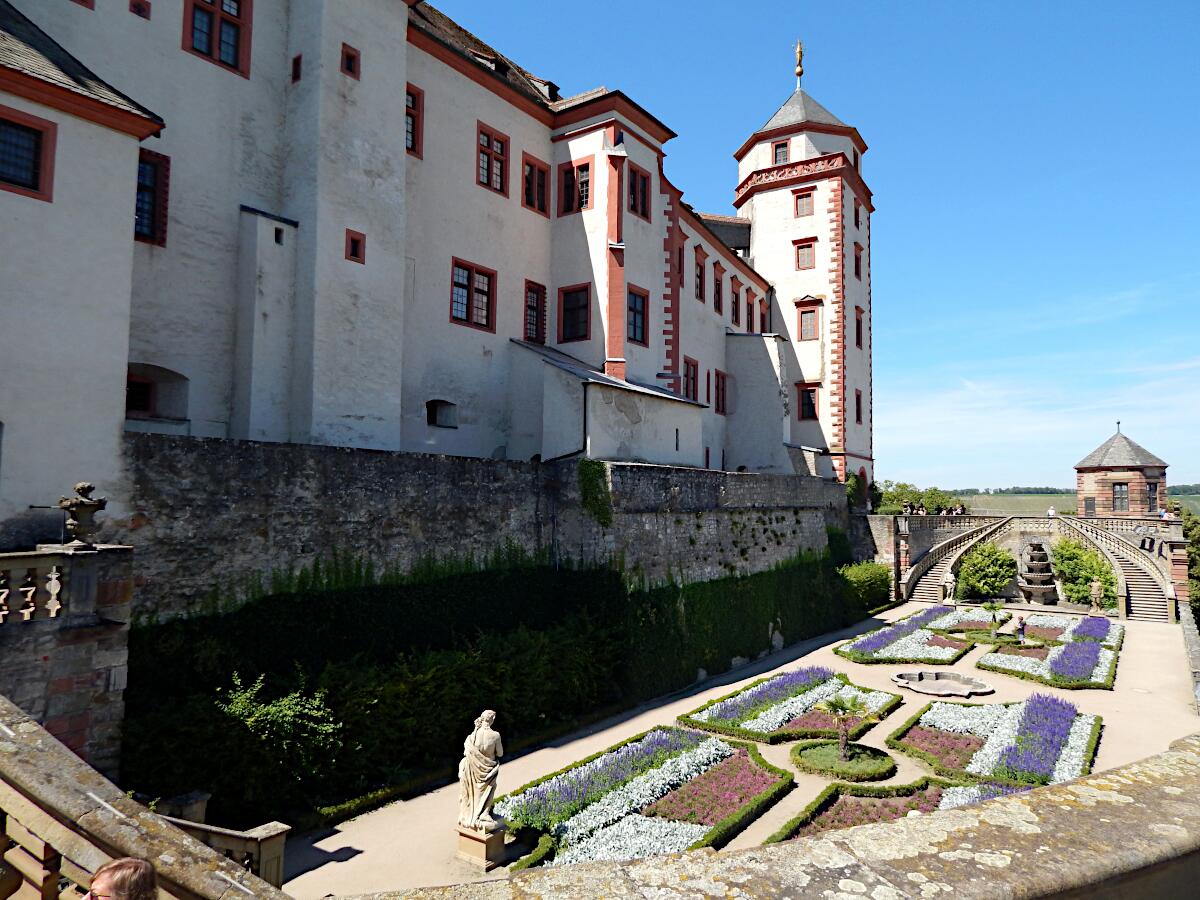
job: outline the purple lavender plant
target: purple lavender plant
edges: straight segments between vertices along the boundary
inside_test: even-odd
[[[872,655],[909,634],[923,627],[930,622],[952,611],[948,606],[934,606],[927,610],[905,618],[892,625],[866,635],[846,647],[851,651],[868,655]]]
[[[1053,676],[1070,681],[1089,681],[1097,665],[1101,650],[1101,644],[1095,640],[1084,640],[1066,644],[1050,661],[1050,671]]]
[[[1020,786],[1008,785],[995,782],[989,782],[979,785],[979,800],[976,802],[981,802],[1003,796],[1007,796],[1029,790],[1030,786]]]
[[[1034,693],[1027,701],[1014,743],[1002,751],[996,769],[997,775],[1015,780],[1043,784],[1049,782],[1078,712],[1074,704],[1047,695]]]
[[[762,709],[801,693],[833,677],[832,670],[822,667],[807,667],[779,675],[711,707],[709,713],[709,719],[729,723],[743,721]]]
[[[1109,619],[1102,617],[1087,617],[1070,633],[1074,641],[1084,641],[1103,642],[1108,636],[1110,629]]]
[[[495,810],[515,827],[528,827],[547,831],[554,825],[566,820],[607,793],[680,753],[695,747],[708,738],[696,733],[673,729],[656,729],[638,741],[623,746],[500,801]]]

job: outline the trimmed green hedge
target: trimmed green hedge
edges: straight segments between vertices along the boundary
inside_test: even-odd
[[[909,795],[933,786],[946,787],[962,786],[973,783],[959,780],[950,781],[928,777],[923,777],[908,785],[878,786],[860,784],[834,783],[829,785],[795,817],[787,822],[764,841],[764,845],[787,841],[802,827],[807,824],[835,802],[841,794],[872,798],[889,798]]]
[[[342,562],[343,575],[291,578],[286,585],[308,590],[256,597],[237,609],[173,622],[141,624],[132,631],[123,761],[123,783],[145,794],[166,797],[197,789],[212,792],[212,819],[230,827],[253,826],[276,817],[303,826],[358,813],[453,774],[464,738],[482,708],[494,708],[509,752],[548,740],[603,717],[691,684],[701,668],[711,674],[727,671],[735,658],[753,658],[769,650],[773,631],[789,644],[852,624],[865,616],[827,556],[801,555],[769,571],[696,584],[635,587],[615,568],[554,568],[537,559],[511,557],[502,568],[472,569],[469,564],[429,566],[423,576],[372,584],[368,568]],[[341,748],[337,753],[283,752],[263,734],[223,713],[217,703],[237,672],[250,685],[264,675],[263,703],[296,694],[296,703],[320,695],[339,728]]]
[[[854,760],[844,764],[840,759],[832,761],[830,765],[822,765],[804,755],[806,751],[828,747],[837,750],[838,740],[803,742],[793,747],[790,754],[792,764],[802,771],[852,782],[876,781],[888,778],[895,774],[897,767],[894,759],[884,751],[866,745],[851,743],[849,749],[851,753],[869,751],[863,755],[868,757],[873,765],[856,765]]]
[[[697,714],[720,702],[737,696],[747,690],[768,681],[771,677],[764,677],[728,694],[718,697],[691,711],[678,717],[676,722],[687,727],[741,739],[774,744],[803,739],[837,737],[837,729],[783,729],[766,734],[731,725],[694,718]],[[871,718],[861,721],[850,732],[850,737],[853,741],[867,732],[873,725],[890,715],[902,702],[902,696],[893,694],[892,699]],[[849,685],[853,684],[848,677],[840,672],[833,675]],[[857,685],[853,685],[861,690],[870,690]]]
[[[840,567],[838,571],[847,582],[852,592],[864,609],[872,610],[889,604],[891,593],[891,569],[886,565],[870,561],[864,561]]]

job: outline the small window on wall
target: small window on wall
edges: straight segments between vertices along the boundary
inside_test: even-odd
[[[861,280],[863,268],[863,249],[862,245],[856,243],[854,246],[854,272],[855,278]]]
[[[151,0],[130,0],[129,7],[130,12],[138,16],[148,20],[151,18]]]
[[[726,415],[728,410],[727,391],[727,386],[728,378],[727,374],[719,370],[715,370],[715,412],[719,415]]]
[[[524,337],[526,341],[541,344],[545,343],[545,326],[546,288],[542,285],[527,280],[525,284],[524,329]]]
[[[343,43],[341,53],[341,62],[340,66],[342,73],[356,80],[361,80],[361,54],[359,50],[347,44]]]
[[[855,343],[857,348],[863,348],[864,344],[864,310],[860,307],[855,307]]]
[[[818,386],[801,384],[797,386],[798,396],[798,418],[803,421],[818,420]]]
[[[630,163],[628,183],[629,187],[628,207],[630,212],[647,221],[651,219],[650,202],[650,177],[647,172],[635,166]]]
[[[1147,482],[1147,506],[1148,512],[1152,514],[1158,512],[1158,488],[1159,486],[1157,482]]]
[[[248,77],[250,66],[250,32],[252,21],[252,0],[185,0],[185,48],[193,53]]]
[[[810,190],[798,191],[794,193],[794,213],[795,217],[811,216],[814,212],[814,190]]]
[[[508,196],[508,169],[509,141],[508,136],[479,123],[477,133],[478,151],[477,184],[505,196]]]
[[[723,292],[724,272],[720,266],[714,265],[713,289],[713,310],[718,314],[723,313]]]
[[[150,379],[130,374],[127,378],[126,403],[126,416],[133,418],[147,418],[154,417],[156,408],[155,401],[155,385]]]
[[[856,228],[861,227],[861,215],[862,205],[858,200],[854,200],[854,224]]]
[[[1112,486],[1112,506],[1114,512],[1129,512],[1129,489],[1127,483],[1114,483]]]
[[[855,390],[855,420],[856,424],[863,424],[863,399],[861,390]]]
[[[134,236],[136,240],[161,246],[166,245],[170,163],[169,157],[142,148],[140,152],[136,195]]]
[[[189,384],[187,378],[179,373],[155,365],[140,363],[132,363],[128,366],[126,388],[126,417],[130,419],[164,419],[182,421],[187,419]]]
[[[797,270],[815,269],[815,240],[810,239],[795,242],[795,261]]]
[[[683,388],[683,394],[684,398],[694,401],[698,401],[698,382],[699,366],[697,361],[686,357],[684,359]]]
[[[732,324],[736,326],[740,325],[741,319],[741,295],[740,288],[734,288],[731,292],[731,318]]]
[[[409,83],[406,90],[405,135],[406,150],[409,154],[422,159],[424,103],[424,92]]]
[[[701,302],[705,302],[706,296],[706,265],[707,255],[701,248],[697,247],[695,253],[695,298]]]
[[[627,338],[630,342],[639,344],[644,346],[648,345],[647,328],[648,293],[639,289],[631,287],[628,292],[626,318],[627,330]]]
[[[523,154],[522,173],[523,182],[522,187],[522,205],[526,208],[549,217],[549,209],[550,187],[549,180],[550,170],[548,165],[537,159],[527,154]]]
[[[789,145],[787,141],[773,143],[773,160],[775,165],[779,165],[786,164],[789,160]]]
[[[455,323],[495,332],[494,318],[496,273],[492,270],[455,259],[452,264],[451,319]]]
[[[48,202],[53,200],[53,175],[57,126],[51,121],[32,116],[11,108],[0,106],[0,189]]]
[[[808,308],[799,310],[799,339],[802,341],[809,341],[818,339],[819,335],[819,310],[816,308]]]
[[[560,216],[579,212],[592,208],[592,171],[591,158],[585,161],[567,163],[560,166]]]
[[[457,405],[449,401],[438,399],[433,399],[426,402],[427,418],[427,424],[433,427],[454,429],[458,427],[457,418]]]
[[[559,310],[559,344],[590,339],[590,284],[583,284],[560,289]]]
[[[350,261],[365,265],[365,256],[366,238],[365,234],[350,229],[346,229],[345,238],[345,258]]]
[[[746,328],[748,333],[754,333],[754,297],[748,292],[745,306],[746,318]]]

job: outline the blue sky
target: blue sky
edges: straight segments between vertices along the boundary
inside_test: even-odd
[[[806,44],[804,88],[866,138],[865,175],[878,207],[872,223],[877,477],[950,487],[1073,484],[1073,464],[1113,433],[1118,417],[1126,434],[1170,462],[1169,482],[1200,482],[1200,69],[1200,2],[1115,3],[1103,0],[859,2],[855,4],[730,2],[657,3],[616,0],[602,7],[517,1],[486,5],[474,0],[440,0],[436,6],[534,72],[559,83],[565,95],[601,85],[622,89],[681,135],[667,145],[667,172],[698,210],[729,213],[737,169],[731,153],[785,101],[794,86],[792,44],[799,35]]]

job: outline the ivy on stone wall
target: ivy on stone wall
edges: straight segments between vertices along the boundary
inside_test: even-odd
[[[613,521],[613,511],[611,493],[608,485],[607,468],[603,461],[583,458],[578,461],[578,475],[582,507],[602,527],[610,527]]]
[[[509,751],[555,736],[768,651],[852,623],[865,614],[827,556],[802,555],[766,572],[702,583],[631,587],[624,573],[610,567],[574,570],[511,557],[507,568],[473,568],[390,584],[362,584],[327,590],[328,578],[296,580],[307,589],[262,596],[232,611],[134,628],[131,634],[123,770],[125,787],[163,798],[195,789],[211,791],[210,820],[238,828],[278,818],[300,825],[320,821],[319,809],[353,811],[395,795],[402,786],[452,774],[471,723],[483,708],[494,708]],[[232,709],[224,693],[236,672],[254,686],[250,701]],[[309,741],[304,747],[262,739],[280,727]]]

